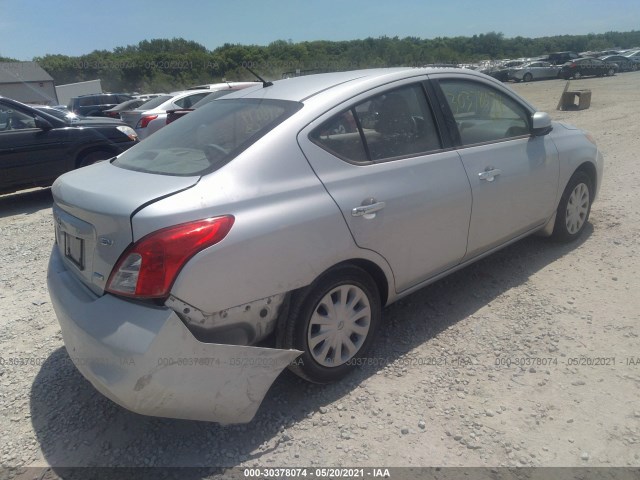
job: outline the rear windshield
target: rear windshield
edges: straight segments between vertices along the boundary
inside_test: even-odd
[[[125,152],[114,161],[114,165],[131,170],[151,173],[180,176],[202,175],[214,171],[228,162],[302,107],[301,103],[279,100],[243,99],[221,99],[210,103],[184,117],[178,122],[174,122]]]
[[[169,95],[162,95],[157,97],[156,97],[144,103],[138,107],[138,109],[143,110],[148,110],[152,109],[173,98],[173,96]]]

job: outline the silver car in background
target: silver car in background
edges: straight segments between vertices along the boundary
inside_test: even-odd
[[[166,125],[167,110],[182,108],[189,108],[211,92],[208,90],[191,90],[187,91],[174,92],[164,95],[160,95],[144,103],[135,109],[121,112],[119,117],[135,130],[141,140],[149,136],[162,128]]]
[[[522,81],[529,82],[529,81],[546,79],[559,78],[559,73],[562,67],[558,65],[552,65],[551,63],[544,61],[534,61],[510,69],[508,73],[508,79],[516,81]]]
[[[496,80],[471,70],[440,68],[396,68],[322,74],[268,82],[233,93],[198,109],[112,160],[63,175],[53,186],[55,239],[48,270],[48,287],[69,355],[81,373],[102,393],[125,408],[148,415],[233,423],[250,422],[274,379],[287,367],[310,382],[325,383],[341,379],[366,359],[382,320],[383,307],[535,231],[567,242],[582,235],[602,180],[603,160],[591,136],[570,125],[555,122]]]
[[[204,85],[192,88],[186,90],[158,96],[141,105],[136,109],[120,113],[121,119],[134,128],[140,139],[143,140],[167,125],[167,111],[185,109],[189,109],[205,97],[213,92],[227,90],[231,91],[255,84],[255,82],[223,82],[221,83]]]

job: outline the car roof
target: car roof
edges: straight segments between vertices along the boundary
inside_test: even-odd
[[[261,84],[261,82],[252,81],[250,82],[226,82],[211,84],[205,84],[191,87],[186,90],[194,90],[207,89],[211,91],[216,91],[228,89],[233,89],[239,87],[247,87]]]
[[[395,68],[386,68],[359,70],[343,72],[324,73],[290,78],[274,81],[272,85],[265,87],[261,85],[247,88],[227,95],[225,99],[238,98],[253,98],[286,100],[302,102],[323,92],[330,91],[337,93],[341,90],[358,92],[394,81],[436,73],[459,73],[463,72],[470,75],[486,78],[483,74],[468,69],[429,67],[397,67]]]

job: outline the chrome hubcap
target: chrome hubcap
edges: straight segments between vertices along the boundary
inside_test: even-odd
[[[354,285],[342,285],[333,289],[323,297],[317,305],[310,320],[307,337],[310,352],[314,360],[324,367],[336,367],[345,363],[356,355],[362,346],[369,332],[371,324],[371,306],[368,298],[362,289]]]
[[[567,204],[566,213],[566,225],[567,231],[571,234],[577,233],[582,227],[586,221],[589,205],[589,189],[584,183],[580,183],[575,187],[570,196]]]

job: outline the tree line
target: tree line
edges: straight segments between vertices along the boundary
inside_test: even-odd
[[[52,76],[58,85],[101,78],[105,91],[134,92],[166,92],[194,85],[217,82],[222,80],[243,81],[256,79],[245,67],[249,67],[266,79],[278,79],[284,75],[307,71],[320,72],[374,67],[415,66],[437,63],[464,63],[490,59],[529,57],[557,51],[596,51],[614,48],[629,48],[640,45],[640,30],[628,32],[609,32],[601,34],[567,35],[533,38],[522,37],[506,38],[502,33],[492,32],[466,37],[440,37],[429,39],[414,37],[385,37],[346,41],[314,41],[306,42],[276,41],[266,46],[229,44],[210,50],[198,43],[181,38],[145,40],[134,45],[107,50],[97,50],[85,55],[73,56],[50,54],[33,59]]]

